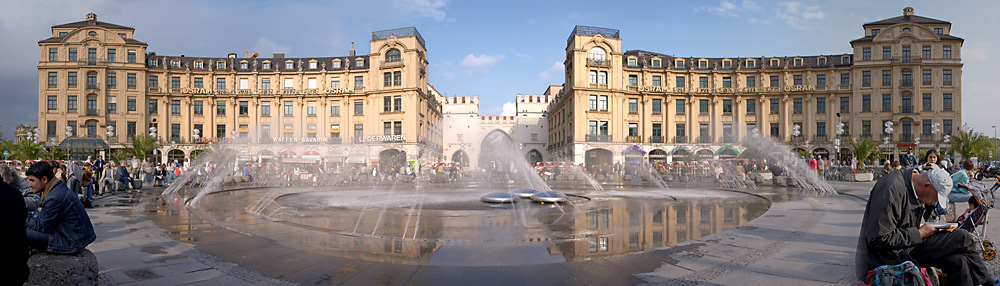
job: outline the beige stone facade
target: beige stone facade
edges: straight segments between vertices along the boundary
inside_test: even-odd
[[[39,42],[39,127],[43,133],[43,140],[54,145],[66,138],[65,127],[70,126],[70,137],[106,138],[112,148],[121,147],[134,135],[155,133],[162,145],[163,159],[184,158],[214,142],[254,143],[252,150],[246,150],[255,160],[263,156],[302,157],[304,153],[327,162],[372,163],[386,150],[404,151],[408,160],[437,160],[441,156],[440,97],[427,82],[427,60],[424,40],[414,27],[373,32],[368,55],[355,55],[353,48],[346,56],[289,58],[277,52],[270,58],[258,57],[257,53],[222,57],[194,57],[147,54],[147,44],[133,39],[133,28],[98,21],[92,13],[86,21],[53,26],[51,38]]]
[[[904,15],[865,24],[863,37],[851,41],[852,53],[810,56],[704,58],[675,56],[639,50],[623,51],[618,30],[577,25],[567,41],[565,88],[550,107],[549,151],[554,155],[569,158],[578,163],[622,162],[625,149],[635,145],[652,154],[648,159],[669,159],[664,154],[683,146],[706,158],[718,157],[730,145],[737,145],[752,129],[823,157],[835,157],[834,140],[841,139],[841,152],[850,153],[848,137],[869,139],[882,143],[888,157],[925,148],[945,147],[943,136],[957,131],[961,125],[961,48],[964,40],[951,35],[951,23],[914,15],[908,7]],[[883,134],[883,121],[894,122],[892,134]],[[838,123],[844,123],[843,133],[838,135]]]

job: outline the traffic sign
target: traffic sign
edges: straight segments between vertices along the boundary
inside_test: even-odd
[[[4,151],[3,154],[4,158],[5,157],[9,156],[9,151]]]

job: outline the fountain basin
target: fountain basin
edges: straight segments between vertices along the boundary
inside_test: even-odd
[[[530,198],[533,201],[543,203],[559,203],[564,202],[567,200],[565,196],[559,194],[551,191],[546,191],[542,192],[539,192],[531,195]]]
[[[530,199],[531,196],[536,193],[536,191],[532,189],[519,189],[513,191],[513,194],[520,198],[525,199]]]
[[[492,192],[484,195],[480,198],[481,201],[487,203],[514,203],[518,197],[507,192]]]

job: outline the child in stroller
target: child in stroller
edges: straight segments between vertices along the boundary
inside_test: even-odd
[[[987,188],[983,185],[976,183],[970,183],[968,184],[958,184],[958,187],[967,188],[972,196],[969,200],[969,209],[958,218],[959,228],[964,229],[969,232],[977,239],[981,242],[984,259],[988,260],[992,260],[996,258],[996,252],[992,243],[986,236],[985,232],[988,221],[987,216],[989,209],[993,208],[995,204],[993,193],[995,189],[1000,188],[1000,183],[996,184],[991,188]]]

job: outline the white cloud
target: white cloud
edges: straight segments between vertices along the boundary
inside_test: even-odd
[[[465,74],[471,74],[481,70],[485,70],[494,65],[504,58],[502,55],[496,56],[490,56],[485,54],[477,56],[474,54],[469,54],[460,61],[459,66],[465,68]]]
[[[754,11],[759,10],[759,6],[754,2],[750,0],[744,0],[737,5],[734,1],[722,0],[718,7],[701,6],[695,9],[695,11],[702,11],[712,13],[724,17],[736,17],[749,14]]]
[[[438,21],[443,21],[447,20],[447,13],[443,10],[447,4],[448,0],[396,0],[398,7],[405,7],[414,11],[420,16],[434,19]]]
[[[501,116],[515,116],[516,114],[516,104],[513,102],[505,102],[502,107]]]
[[[291,51],[291,46],[287,45],[279,44],[267,38],[258,38],[253,47],[253,51],[259,52],[260,56],[266,57],[270,55],[275,52],[280,53],[285,53],[287,56]]]
[[[558,61],[555,62],[546,70],[539,73],[539,78],[542,80],[547,80],[551,78],[551,74],[563,71],[564,67],[563,63]]]
[[[785,23],[793,28],[801,30],[810,30],[812,27],[811,22],[817,20],[823,20],[827,16],[825,12],[821,11],[819,6],[815,5],[811,6],[806,6],[800,2],[787,2],[782,4],[783,8],[777,14],[778,17],[785,21]]]

